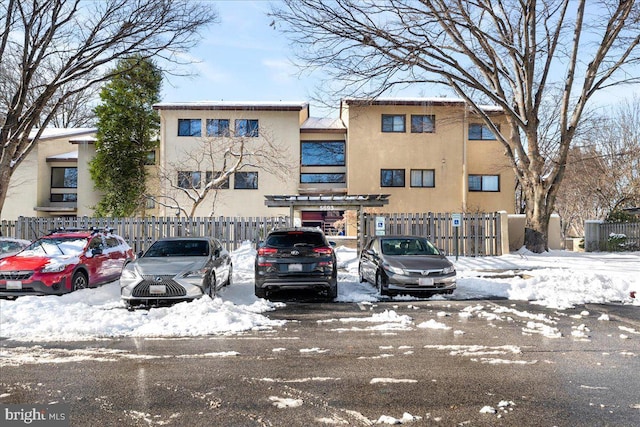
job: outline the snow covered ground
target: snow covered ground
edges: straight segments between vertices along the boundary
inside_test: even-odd
[[[256,298],[253,293],[253,265],[255,250],[247,243],[232,253],[234,264],[234,281],[232,286],[224,290],[213,300],[207,297],[193,302],[148,310],[127,311],[120,299],[118,281],[94,289],[86,289],[61,296],[23,297],[13,300],[0,300],[0,337],[22,342],[89,340],[114,337],[186,337],[216,334],[230,334],[253,330],[272,329],[282,325],[283,321],[269,319],[264,313],[276,309],[282,302],[272,302]],[[640,295],[634,299],[629,294],[640,291],[640,253],[579,253],[558,251],[542,254],[534,254],[522,250],[518,253],[496,257],[450,259],[455,263],[458,273],[458,288],[453,295],[436,296],[431,299],[454,300],[468,300],[500,297],[512,300],[525,301],[561,310],[585,303],[604,303],[611,302],[640,305]],[[371,303],[380,300],[373,286],[358,281],[356,251],[340,246],[337,253],[340,266],[338,302],[352,302]],[[410,319],[393,319],[392,323],[398,327],[411,327]],[[413,325],[418,327],[437,328],[440,324],[434,320],[433,324]],[[383,315],[390,317],[398,316],[390,309]],[[393,300],[411,300],[416,298],[399,296]],[[386,320],[371,317],[372,324]],[[531,319],[532,327],[536,327],[535,319]]]

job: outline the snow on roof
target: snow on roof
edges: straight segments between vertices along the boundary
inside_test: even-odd
[[[344,98],[343,102],[347,104],[364,105],[403,105],[407,106],[416,105],[466,105],[468,104],[464,99],[460,98],[434,97],[411,97],[407,98],[377,98],[373,99],[365,98]],[[502,107],[491,105],[478,105],[479,108],[487,112],[494,111],[503,111]]]
[[[162,102],[153,105],[154,109],[182,109],[205,110],[266,110],[289,111],[297,111],[308,108],[309,103],[301,101],[195,101],[191,102]]]
[[[68,137],[76,136],[84,134],[92,134],[97,132],[97,128],[44,128],[39,138],[40,140],[51,139],[58,139]],[[29,138],[32,139],[36,136],[39,129],[33,129],[30,134]]]
[[[310,129],[314,129],[345,130],[346,127],[340,118],[321,118],[309,117],[301,126],[301,130]]]
[[[77,150],[69,152],[48,156],[46,160],[49,161],[58,161],[73,160],[77,160],[78,158],[78,152]]]

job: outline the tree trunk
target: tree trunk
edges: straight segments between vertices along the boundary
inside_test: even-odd
[[[543,182],[535,182],[528,184],[528,190],[525,191],[526,199],[526,208],[525,233],[524,244],[527,249],[535,253],[542,253],[548,251],[548,230],[550,214],[549,210],[550,208],[547,203],[547,194]]]

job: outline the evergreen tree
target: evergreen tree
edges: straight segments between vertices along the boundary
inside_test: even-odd
[[[100,91],[101,104],[94,109],[98,119],[97,128],[96,155],[90,164],[90,173],[96,189],[103,191],[105,195],[95,207],[95,216],[107,216],[122,217],[131,216],[138,209],[144,209],[144,199],[146,175],[145,167],[149,152],[158,146],[159,115],[153,109],[153,104],[159,102],[162,79],[162,73],[153,61],[138,56],[118,61],[116,76]]]

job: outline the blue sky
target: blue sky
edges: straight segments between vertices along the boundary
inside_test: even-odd
[[[330,111],[312,101],[312,94],[318,90],[320,75],[302,75],[292,62],[293,51],[284,35],[270,26],[271,20],[267,15],[270,9],[270,2],[266,0],[222,0],[205,2],[217,9],[220,23],[213,24],[205,31],[204,38],[197,47],[184,55],[183,60],[196,62],[184,69],[195,75],[188,77],[168,76],[163,85],[163,102],[182,102],[211,100],[238,101],[306,101],[311,103],[311,115],[317,117],[336,116],[340,100],[335,98],[335,104]],[[610,105],[622,98],[634,93],[640,97],[640,88],[618,87],[595,96],[593,101],[601,105]],[[430,97],[443,95],[441,88],[432,93],[426,93],[424,87],[408,89],[396,96],[421,96]]]
[[[220,22],[209,27],[204,40],[194,49],[187,54],[198,62],[191,66],[193,72],[199,75],[192,77],[180,77],[170,76],[164,81],[163,102],[180,102],[210,100],[241,101],[310,101],[310,95],[315,89],[316,83],[310,76],[299,77],[299,72],[290,59],[292,52],[285,37],[269,25],[272,20],[266,15],[270,9],[268,1],[247,1],[230,0],[210,2],[218,10]],[[322,112],[312,104],[312,116],[323,116]],[[340,100],[336,100],[336,109]]]

